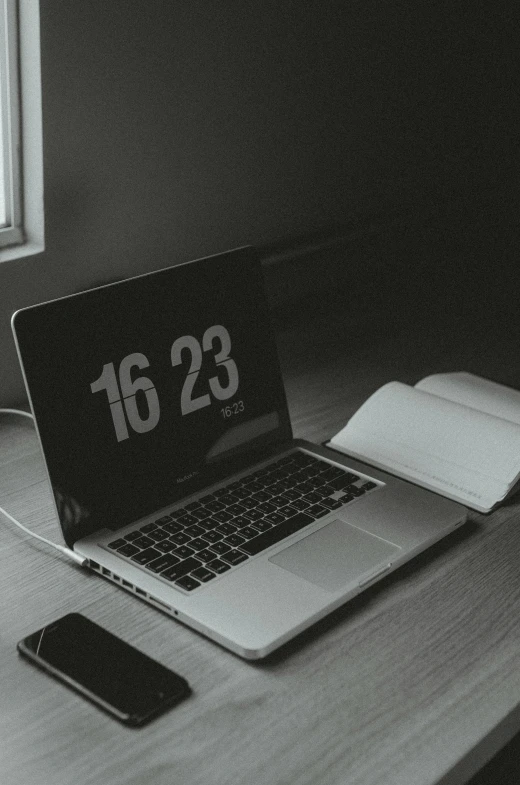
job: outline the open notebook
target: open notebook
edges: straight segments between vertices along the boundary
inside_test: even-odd
[[[329,446],[425,487],[482,512],[488,512],[512,492],[520,478],[520,392],[466,372],[429,375],[413,387],[397,382],[388,383],[371,396],[341,431],[330,440]]]

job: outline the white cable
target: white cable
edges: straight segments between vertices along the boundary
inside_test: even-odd
[[[18,521],[3,508],[0,505],[0,512],[13,523],[25,532],[30,536],[35,538],[60,551],[81,566],[86,566],[88,561],[86,558],[79,555],[69,548],[53,542],[44,537],[33,532]]]
[[[6,518],[30,536],[35,538],[58,550],[81,566],[87,566],[89,560],[76,553],[71,549],[53,542],[44,537],[33,532],[23,525],[2,507],[0,505],[0,511]],[[34,420],[33,415],[23,410],[1,408],[0,414],[11,414],[23,416]]]
[[[12,414],[26,417],[32,420],[35,420],[32,414],[23,410],[7,408],[0,408],[0,414]]]

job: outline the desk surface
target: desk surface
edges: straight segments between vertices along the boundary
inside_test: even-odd
[[[170,785],[179,781],[187,785],[293,785],[426,785],[464,782],[520,729],[520,502],[517,498],[487,517],[472,512],[467,525],[347,605],[262,664],[245,662],[105,581],[73,565],[21,533],[0,516],[0,662],[1,784],[98,785]],[[295,434],[319,442],[336,432],[372,391],[391,378],[413,383],[428,372],[467,369],[503,381],[503,358],[481,328],[475,362],[475,324],[465,347],[459,341],[455,350],[448,325],[444,335],[413,332],[404,324],[364,340],[362,324],[352,325],[341,314],[279,329],[279,346]],[[147,727],[137,731],[123,727],[16,656],[16,641],[46,623],[70,611],[80,611],[185,676],[193,686],[194,696]],[[0,504],[38,533],[60,540],[37,444],[29,421],[0,415]]]

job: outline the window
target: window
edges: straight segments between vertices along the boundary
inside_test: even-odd
[[[39,43],[39,0],[0,0],[0,261],[28,255],[43,250],[43,199],[40,68]]]
[[[7,245],[22,240],[20,203],[19,116],[18,59],[17,34],[17,10],[14,2],[7,0],[0,0],[1,17],[0,22],[0,99],[1,103],[0,126],[2,145],[2,154],[0,158],[0,211],[1,245]]]

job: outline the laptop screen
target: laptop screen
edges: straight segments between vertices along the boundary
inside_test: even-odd
[[[266,306],[261,267],[253,248],[244,248],[106,286],[18,311],[13,318],[13,329],[63,531],[68,544],[102,527],[119,527],[161,509],[245,466],[252,456],[292,437],[277,355]]]

